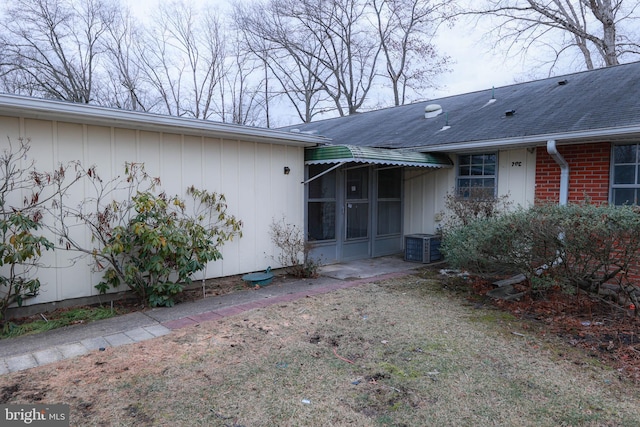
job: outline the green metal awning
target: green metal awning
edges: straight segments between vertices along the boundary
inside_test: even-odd
[[[329,145],[312,148],[305,149],[305,164],[311,165],[316,164],[328,164],[354,162],[360,163],[402,166],[437,168],[451,168],[453,164],[447,155],[439,153],[425,153],[403,149],[391,149],[345,145]]]

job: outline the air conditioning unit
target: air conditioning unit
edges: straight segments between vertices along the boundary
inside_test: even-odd
[[[442,255],[440,251],[441,237],[437,235],[427,234],[413,234],[405,236],[405,261],[426,263],[430,263],[438,261],[442,259]]]

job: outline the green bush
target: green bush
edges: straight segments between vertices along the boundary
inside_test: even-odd
[[[633,207],[598,206],[588,203],[563,206],[547,204],[537,205],[528,209],[519,209],[489,218],[484,218],[446,230],[443,237],[442,248],[446,258],[453,267],[480,273],[523,273],[529,278],[532,285],[538,288],[551,284],[560,286],[567,292],[584,291],[598,295],[606,282],[618,284],[618,290],[626,300],[636,301],[634,282],[629,279],[630,270],[638,267],[640,251],[640,211]]]
[[[44,237],[33,234],[39,227],[37,222],[19,212],[7,212],[3,210],[0,216],[0,267],[7,265],[7,267],[0,276],[0,325],[4,324],[6,310],[14,303],[21,307],[25,299],[34,297],[38,294],[40,287],[40,282],[38,278],[30,277],[28,273],[31,268],[35,266],[43,251],[53,249],[53,244]]]
[[[128,222],[114,227],[98,258],[110,260],[102,281],[95,287],[104,293],[111,287],[117,287],[124,283],[144,302],[152,306],[173,306],[175,295],[182,291],[184,283],[190,283],[192,275],[205,269],[207,263],[221,258],[220,246],[240,233],[241,222],[227,214],[224,196],[190,187],[188,192],[197,208],[193,215],[187,213],[184,201],[177,197],[168,197],[163,193],[157,196],[149,192],[140,192],[133,197],[131,206],[134,211]]]
[[[51,174],[42,174],[36,171],[34,162],[29,160],[29,141],[21,139],[15,144],[8,138],[8,146],[0,152],[0,325],[6,327],[5,321],[7,309],[13,305],[22,306],[24,300],[37,296],[40,289],[40,282],[36,275],[42,251],[53,249],[53,243],[38,233],[42,227],[42,205],[50,200],[53,195],[47,191],[54,179],[64,172],[64,167],[59,169],[55,177]],[[61,188],[61,195],[66,188]]]
[[[481,274],[506,274],[518,272],[523,273],[529,277],[535,274],[539,267],[555,260],[555,249],[539,239],[540,236],[532,226],[533,220],[540,220],[532,210],[519,209],[514,211],[489,218],[484,218],[476,220],[467,224],[452,228],[443,233],[443,239],[441,248],[447,260],[454,268],[458,268]]]

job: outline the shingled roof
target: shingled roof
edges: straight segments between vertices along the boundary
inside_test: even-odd
[[[535,146],[552,139],[562,142],[576,142],[592,140],[612,140],[640,138],[640,62],[627,64],[501,87],[438,99],[288,127],[286,130],[309,133],[330,138],[332,144],[388,148],[410,148],[421,151],[451,151],[496,146]],[[442,113],[432,118],[425,118],[425,106],[441,105]]]

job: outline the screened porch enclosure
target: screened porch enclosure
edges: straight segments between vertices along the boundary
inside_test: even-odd
[[[404,190],[403,181],[406,168],[450,168],[452,163],[447,155],[433,153],[424,153],[407,150],[344,145],[327,145],[305,149],[305,169],[306,233],[308,241],[313,245],[312,256],[324,263],[338,262],[364,258],[385,256],[403,252],[403,222]]]
[[[332,169],[332,165],[308,165],[308,176],[316,178],[309,182],[307,188],[307,239],[314,245],[313,256],[322,258],[326,262],[333,262],[394,254],[402,251],[402,182],[403,170],[400,166],[386,167],[348,163],[338,168]]]

